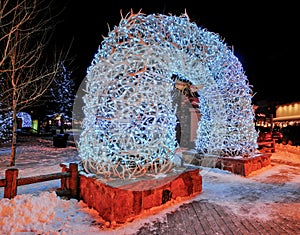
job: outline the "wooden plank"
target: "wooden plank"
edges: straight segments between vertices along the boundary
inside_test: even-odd
[[[193,216],[193,223],[192,221],[195,231],[197,231],[196,235],[197,234],[205,234],[205,232],[200,222],[200,219],[196,210],[195,211],[195,207],[194,204],[199,203],[198,201],[194,201],[189,205],[188,210],[188,214],[194,215]]]
[[[228,227],[226,222],[224,221],[227,216],[225,212],[222,207],[218,206],[215,204],[210,204],[210,208],[208,208],[211,213],[211,214],[220,228],[224,234],[228,235],[230,234],[234,234],[234,229]],[[206,207],[208,207],[208,204],[205,204]]]
[[[280,231],[281,233],[282,234],[300,234],[300,221],[295,222],[294,220],[290,220],[287,218],[280,217],[280,218],[273,221],[271,222],[273,223],[275,228],[278,229],[278,228],[281,229],[277,231]]]
[[[254,225],[258,232],[259,231],[261,233],[265,233],[266,231],[264,225],[266,224],[262,221],[260,221],[256,219],[254,219],[255,221],[255,225]]]
[[[70,163],[70,171],[71,175],[69,179],[69,187],[71,191],[71,197],[74,198],[78,198],[79,196],[79,180],[78,165],[75,163]]]
[[[180,212],[176,211],[175,212],[167,214],[167,222],[169,226],[169,231],[167,232],[173,235],[174,234],[184,234],[182,230],[181,228],[180,230],[180,224],[182,223],[181,219]]]
[[[44,175],[35,176],[19,178],[17,181],[17,185],[19,186],[24,185],[36,183],[53,180],[70,177],[71,175],[71,173],[69,172],[58,172],[60,173],[55,173]]]
[[[208,209],[206,211],[210,212],[209,216],[208,214],[207,216],[207,220],[210,225],[210,226],[215,233],[219,233],[220,231],[220,228],[215,220],[216,219],[212,216],[211,211],[212,209],[213,211],[213,209],[210,203],[205,203],[202,205]],[[219,229],[217,229],[218,227]]]
[[[4,198],[12,198],[17,195],[17,187],[19,186],[37,183],[47,181],[59,179],[63,180],[67,178],[71,178],[69,185],[72,187],[70,188],[63,187],[62,189],[65,190],[71,190],[71,197],[73,197],[77,198],[79,190],[78,168],[78,164],[74,163],[71,163],[70,166],[71,169],[68,171],[36,176],[27,177],[19,178],[18,180],[18,169],[14,168],[8,169],[5,172],[5,179],[0,179],[0,187],[4,187]]]
[[[0,187],[5,187],[6,185],[7,184],[6,179],[0,179]]]
[[[199,223],[197,215],[191,204],[184,204],[184,205],[180,207],[180,212],[183,219],[182,219],[184,226],[185,230],[185,234],[198,234],[196,227],[195,229],[195,225],[197,225]]]
[[[271,149],[271,152],[275,152],[275,140],[270,141],[258,142],[257,141],[258,146],[263,148],[263,149],[260,150],[264,150],[264,147],[269,148],[267,149]]]
[[[62,178],[61,181],[61,186],[62,190],[65,190],[69,188],[67,178]],[[61,163],[60,165],[62,168],[62,172],[69,172],[69,169],[66,164]]]
[[[239,217],[233,213],[228,213],[228,218],[229,216],[231,223],[232,221],[232,226],[236,227],[238,229],[234,232],[238,234],[249,235],[253,235],[253,233],[250,233],[246,227],[245,227],[241,221],[240,215]]]
[[[4,198],[8,198],[10,199],[16,196],[17,194],[17,185],[18,169],[14,168],[10,168],[12,169],[8,169],[5,171],[6,185],[4,189]]]
[[[213,220],[209,213],[208,214],[207,207],[204,205],[209,202],[202,201],[197,202],[199,203],[194,203],[193,205],[198,217],[202,227],[205,234],[217,234],[219,233],[219,229],[218,229],[216,224]]]
[[[242,233],[243,229],[241,229],[238,223],[239,219],[236,215],[230,213],[226,213],[226,217],[224,218],[223,219],[226,224],[234,235],[247,234],[248,234],[248,231],[244,232],[243,231]]]
[[[272,141],[266,141],[264,142],[257,142],[259,146],[260,145],[271,145],[269,144],[273,145],[274,142]]]
[[[258,233],[256,229],[248,219],[244,217],[245,218],[241,219],[241,225],[243,225],[247,230],[247,232],[248,230],[250,234],[261,234],[259,233]]]
[[[254,226],[255,227],[257,231],[261,231],[263,233],[267,233],[268,235],[272,235],[283,234],[273,229],[271,225],[270,227],[271,220],[267,221],[260,221],[257,219],[252,219],[251,222],[252,226]]]

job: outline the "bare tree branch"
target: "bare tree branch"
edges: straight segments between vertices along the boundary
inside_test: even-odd
[[[59,64],[67,59],[68,51],[52,49],[53,54],[50,54],[48,48],[57,22],[57,16],[61,13],[62,9],[57,11],[52,4],[55,1],[39,0],[28,1],[26,0],[0,0],[0,30],[1,34],[0,39],[0,73],[1,77],[0,92],[1,92],[0,101],[1,106],[6,107],[12,112],[13,131],[12,134],[12,153],[10,162],[10,166],[15,165],[16,134],[17,126],[16,114],[23,109],[32,105],[48,89],[59,70]]]

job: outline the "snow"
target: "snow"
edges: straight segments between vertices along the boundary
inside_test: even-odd
[[[165,222],[167,213],[177,210],[181,204],[194,200],[207,200],[229,208],[235,214],[265,220],[271,219],[278,213],[284,213],[300,220],[299,208],[300,182],[300,151],[292,147],[277,144],[276,152],[272,154],[272,161],[271,165],[253,173],[247,177],[236,175],[229,172],[214,168],[207,168],[203,167],[201,173],[203,177],[203,191],[197,196],[184,201],[172,201],[159,208],[154,208],[135,218],[132,222],[122,225],[114,225],[104,221],[96,211],[88,207],[84,202],[73,199],[68,200],[58,197],[54,190],[60,187],[60,180],[56,180],[22,186],[18,186],[18,195],[12,199],[3,198],[3,187],[0,188],[0,234],[77,234],[134,234],[144,225],[150,226],[157,221]],[[37,138],[22,142],[17,149],[16,167],[19,171],[19,177],[32,176],[57,172],[61,172],[60,163],[79,161],[75,145],[70,144],[65,148],[54,148],[50,139]],[[5,170],[8,164],[10,151],[8,147],[0,147],[0,178],[4,178]]]

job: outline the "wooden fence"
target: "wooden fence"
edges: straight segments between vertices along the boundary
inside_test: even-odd
[[[258,145],[259,148],[257,148],[263,152],[266,152],[267,150],[271,150],[272,153],[276,152],[275,151],[275,145],[276,143],[274,139],[273,140],[260,142],[261,141],[257,142],[258,144]]]
[[[11,199],[17,195],[17,187],[20,186],[47,181],[61,179],[61,186],[60,190],[61,194],[68,195],[73,198],[78,198],[79,188],[79,184],[78,163],[70,163],[68,168],[64,165],[60,165],[63,167],[62,172],[43,175],[27,177],[18,178],[18,174],[19,170],[16,168],[10,168],[5,171],[5,178],[0,180],[0,187],[4,187],[4,198],[8,198]]]

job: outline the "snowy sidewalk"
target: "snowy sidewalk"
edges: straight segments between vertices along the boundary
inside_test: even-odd
[[[222,234],[226,235],[231,234],[291,234],[296,235],[300,234],[300,154],[291,153],[284,149],[277,148],[277,152],[272,154],[271,165],[246,177],[235,175],[230,172],[209,168],[202,168],[203,184],[203,192],[187,202],[178,202],[169,207],[151,211],[122,226],[111,227],[98,215],[96,211],[87,207],[82,201],[73,200],[64,200],[49,192],[60,186],[59,180],[18,187],[18,196],[13,200],[3,199],[3,188],[0,188],[0,234],[12,234],[22,232],[28,234],[74,234],[78,235],[83,234],[134,234],[138,235],[149,234],[181,234]],[[51,141],[38,139],[31,142],[31,146],[22,146],[18,147],[17,167],[19,168],[21,177],[57,172],[61,171],[59,163],[78,160],[77,151],[73,145],[61,149],[53,147]],[[9,155],[0,152],[0,177],[3,177]]]
[[[283,234],[296,235],[300,234],[300,156],[286,152],[278,152],[273,154],[271,165],[252,174],[248,177],[244,177],[217,169],[202,168],[203,180],[203,192],[194,198],[181,204],[180,206],[160,213],[158,217],[145,222],[137,231],[135,235],[162,234],[178,235],[211,234],[228,235],[232,234],[243,235],[247,234],[256,235],[256,234],[279,235]]]
[[[255,234],[272,234],[276,235],[287,234],[296,235],[300,234],[300,156],[286,151],[278,151],[271,156],[271,165],[254,173],[248,177],[242,177],[216,169],[211,169],[204,173],[203,178],[203,192],[191,201],[182,205],[176,210],[167,214],[164,220],[155,222],[144,226],[136,233],[137,235],[156,234],[170,234],[174,235],[187,234],[222,234],[226,235],[233,234]]]
[[[209,201],[194,201],[190,203],[182,205],[177,211],[167,214],[167,218],[165,222],[156,222],[151,225],[146,225],[138,230],[137,235],[161,234],[180,235],[186,234],[190,235],[203,234],[221,234],[228,235],[232,234],[237,235],[252,234],[250,235],[272,234],[276,235],[287,234],[295,235],[300,234],[299,220],[289,218],[279,215],[276,219],[268,220],[261,220],[254,218],[250,218],[236,215],[229,210],[217,204],[208,202]]]

